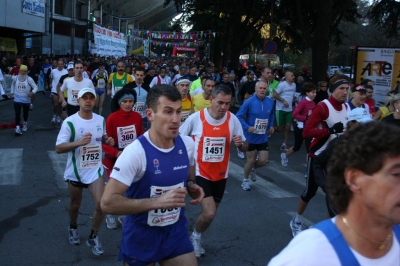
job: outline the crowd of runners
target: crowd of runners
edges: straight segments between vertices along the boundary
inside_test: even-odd
[[[85,60],[54,59],[46,72],[44,93],[50,92],[52,111],[49,115],[49,123],[61,125],[56,144],[56,152],[69,154],[64,175],[70,195],[68,235],[69,242],[74,245],[80,244],[77,221],[84,187],[92,194],[95,207],[90,234],[86,242],[96,256],[104,253],[98,234],[104,218],[109,229],[115,229],[122,225],[122,235],[119,258],[127,265],[197,265],[197,259],[207,254],[202,245],[202,238],[214,219],[224,194],[229,171],[230,149],[234,148],[239,158],[246,159],[241,186],[243,190],[250,191],[253,183],[257,181],[257,172],[268,166],[269,140],[276,132],[282,132],[282,143],[280,151],[282,167],[288,167],[290,156],[305,144],[304,158],[306,162],[304,192],[300,196],[295,217],[287,221],[294,239],[281,253],[271,260],[270,265],[386,265],[399,265],[400,179],[400,140],[397,136],[400,132],[400,95],[395,90],[388,93],[387,105],[376,108],[373,96],[373,82],[367,79],[356,84],[340,73],[314,84],[306,67],[298,77],[288,69],[278,72],[268,67],[257,67],[230,72],[225,67],[219,73],[211,62],[169,58],[153,60],[146,58],[123,58],[108,61],[94,56],[92,63]],[[14,75],[10,94],[5,97],[13,99],[15,112],[15,134],[19,136],[28,130],[28,116],[38,86],[28,67],[18,60],[8,74]],[[330,218],[306,230],[302,215],[319,187],[326,193],[327,212]],[[185,214],[185,198],[191,196],[190,204],[201,205],[202,211],[196,220],[191,234]],[[103,106],[104,98],[111,96],[111,106]],[[106,108],[112,111],[106,119],[101,115]],[[288,144],[290,134],[294,134],[294,146]],[[230,111],[233,106],[239,106],[236,114]],[[319,256],[317,251],[326,252],[326,256]],[[24,117],[21,124],[21,109]]]

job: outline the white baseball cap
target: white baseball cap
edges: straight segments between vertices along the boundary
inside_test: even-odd
[[[360,123],[367,123],[373,121],[370,114],[368,113],[367,109],[363,108],[354,108],[350,113],[348,119],[348,121],[356,121]]]
[[[72,69],[74,68],[74,64],[73,63],[69,63],[67,67],[67,70]]]
[[[78,94],[78,99],[79,99],[86,93],[92,93],[96,98],[96,93],[94,89],[90,88],[84,88],[80,90]]]

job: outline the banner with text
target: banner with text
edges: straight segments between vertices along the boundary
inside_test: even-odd
[[[385,102],[386,94],[393,89],[400,80],[400,48],[385,48],[363,47],[357,47],[357,60],[355,80],[356,84],[360,83],[361,79],[369,79],[373,81],[374,92],[373,95],[377,106],[382,106]]]
[[[127,43],[124,34],[119,32],[107,29],[98,25],[94,24],[93,29],[94,38],[94,42],[90,46],[90,53],[99,55],[104,56],[112,56],[117,57],[126,56],[126,47]]]
[[[22,0],[22,12],[25,13],[41,17],[44,17],[45,15],[45,5],[46,1],[44,0]]]

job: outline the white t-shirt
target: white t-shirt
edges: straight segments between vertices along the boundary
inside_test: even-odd
[[[103,175],[102,157],[102,153],[101,149],[102,145],[102,139],[103,135],[106,135],[105,126],[105,118],[94,113],[92,119],[88,120],[80,118],[79,112],[73,115],[68,117],[63,123],[57,138],[56,145],[73,142],[79,140],[85,133],[89,132],[93,135],[90,144],[76,148],[76,149],[68,153],[67,163],[64,175],[64,179],[67,180],[78,181],[87,184],[94,182],[98,178]],[[75,169],[77,170],[78,175],[76,174]]]
[[[274,91],[277,92],[281,98],[285,100],[285,101],[290,105],[286,108],[282,102],[277,100],[276,103],[276,110],[280,110],[288,112],[292,112],[292,108],[293,98],[296,91],[296,86],[294,82],[289,85],[286,81],[282,81],[284,82],[279,83],[278,87]]]
[[[93,88],[94,90],[94,86],[91,80],[86,78],[83,78],[83,80],[79,82],[75,81],[75,78],[71,78],[64,80],[62,85],[60,89],[62,91],[67,91],[68,93],[68,100],[67,98],[68,104],[75,106],[78,106],[78,95],[79,91],[83,88]]]
[[[334,249],[323,232],[318,229],[311,228],[303,231],[294,238],[290,242],[282,251],[269,262],[268,266],[278,266],[282,265],[299,266],[342,266]],[[374,259],[367,258],[350,248],[361,266],[400,265],[400,249],[399,244],[395,235],[392,236],[393,245],[387,254],[380,258]],[[337,217],[331,219],[334,223]]]
[[[171,82],[171,78],[169,76],[165,76],[163,79],[161,76],[155,76],[149,85],[150,89],[151,88],[156,85],[158,84],[158,80],[159,78],[161,80],[161,84],[166,84],[170,85],[172,84]]]
[[[204,91],[202,87],[198,87],[200,88],[196,88],[191,94],[193,96],[200,94],[202,94]]]
[[[13,80],[11,86],[11,91],[14,95],[14,102],[24,103],[26,104],[31,103],[31,98],[27,95],[32,91],[34,95],[37,92],[38,88],[36,84],[32,78],[27,75],[24,81],[19,79],[19,75],[17,75]]]
[[[203,124],[200,117],[200,112],[195,112],[187,118],[183,124],[181,125],[179,130],[182,135],[189,136],[194,136],[195,142],[195,158],[198,158],[198,152],[199,142],[203,134]],[[246,139],[244,135],[242,127],[237,117],[231,112],[229,121],[230,137],[230,141],[232,141],[233,135],[241,136],[243,143]],[[213,119],[208,111],[208,108],[205,108],[204,111],[206,121],[210,124],[210,126],[218,128],[220,126],[226,121],[227,117],[227,112],[222,119],[218,120]],[[196,164],[196,176],[201,176],[198,164]],[[228,176],[228,171],[226,171],[225,178],[229,177]],[[229,162],[226,168],[229,169]],[[221,136],[225,133],[221,132]]]
[[[126,147],[118,158],[114,166],[114,168],[111,174],[111,178],[113,178],[128,186],[131,186],[131,184],[140,180],[143,176],[145,172],[147,163],[146,158],[145,151],[139,140],[136,140]],[[192,167],[194,164],[194,142],[190,137],[180,135],[186,147],[189,159],[189,163]],[[165,152],[171,151],[174,147],[167,149],[162,149],[154,145],[151,141],[149,137],[149,133],[147,130],[143,135],[149,142],[153,146],[160,151]],[[115,168],[120,169],[115,171]]]
[[[50,74],[50,78],[52,78],[52,87],[51,92],[53,93],[57,93],[57,89],[56,89],[60,79],[62,75],[68,74],[68,71],[66,69],[62,69],[60,72],[57,67],[56,69],[52,69]]]

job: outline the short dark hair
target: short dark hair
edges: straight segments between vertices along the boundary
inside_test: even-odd
[[[216,98],[218,94],[228,95],[232,95],[232,91],[228,86],[221,84],[216,86],[215,86],[212,91],[211,95],[214,100]]]
[[[82,61],[78,60],[79,61],[74,61],[74,69],[77,64],[81,64],[83,66],[84,65]],[[59,59],[59,61],[60,61],[60,60]]]
[[[123,63],[124,67],[125,66],[125,62],[122,60],[118,60],[117,62],[117,66],[119,62],[120,64],[120,62]]]
[[[134,73],[139,72],[137,71],[141,72],[139,71],[145,72],[145,69],[142,67],[139,66],[135,68]]]
[[[363,79],[360,84],[362,85],[366,85],[369,83],[367,82],[372,82],[372,80],[368,79]]]
[[[134,103],[138,102],[137,101],[137,94],[135,90],[131,87],[130,86],[132,85],[126,84],[123,88],[116,92],[113,98],[112,99],[112,104],[113,108],[111,109],[116,111],[120,109],[120,104],[119,106],[118,102],[123,95],[128,94],[132,94],[134,99]]]
[[[313,83],[309,82],[305,84],[304,84],[301,94],[304,95],[306,95],[306,93],[309,93],[315,90],[316,92],[317,88]]]
[[[158,84],[151,88],[147,94],[146,103],[147,108],[151,108],[154,112],[157,112],[157,106],[159,102],[159,98],[163,96],[167,98],[169,100],[175,102],[179,100],[180,101],[182,100],[182,96],[177,88],[170,85],[162,84]]]
[[[400,128],[391,124],[378,122],[375,121],[355,126],[346,131],[343,136],[334,149],[330,158],[327,169],[327,179],[326,188],[329,199],[338,214],[345,212],[352,197],[352,193],[347,184],[344,177],[345,170],[351,168],[359,170],[368,175],[371,175],[379,171],[383,166],[386,159],[400,156]]]

